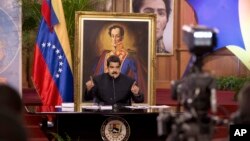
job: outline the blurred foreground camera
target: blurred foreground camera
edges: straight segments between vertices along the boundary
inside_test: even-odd
[[[206,112],[212,107],[212,111],[216,112],[216,83],[214,78],[208,73],[202,71],[203,59],[205,55],[213,51],[213,47],[216,46],[217,41],[216,40],[216,29],[207,28],[203,26],[190,26],[184,25],[182,29],[183,29],[183,39],[187,45],[190,52],[193,55],[192,66],[190,67],[189,74],[182,79],[177,81],[173,81],[171,90],[173,99],[178,101],[182,105],[183,105],[185,109],[189,111],[192,109],[198,112]]]
[[[161,112],[157,118],[158,126],[158,136],[166,136],[167,140],[184,141],[209,141],[212,139],[213,131],[213,126],[217,121],[217,119],[210,115],[208,113],[211,108],[213,112],[216,112],[216,82],[214,78],[208,73],[202,72],[203,59],[205,56],[213,51],[213,47],[216,46],[217,41],[216,38],[216,30],[202,26],[183,26],[183,39],[187,45],[190,53],[191,53],[193,58],[189,73],[182,79],[177,81],[172,81],[172,85],[171,89],[172,95],[172,99],[177,100],[177,113]],[[184,111],[180,113],[181,106],[183,106]]]

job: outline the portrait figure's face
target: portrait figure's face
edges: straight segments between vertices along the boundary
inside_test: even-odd
[[[111,40],[112,46],[116,48],[116,47],[122,43],[123,35],[122,37],[121,32],[119,28],[115,28],[111,29],[111,33],[110,37],[111,35]]]
[[[117,78],[120,74],[120,66],[119,62],[110,62],[110,64],[108,66],[108,72],[111,77]]]
[[[143,0],[143,2],[142,4],[139,12],[142,13],[152,13],[156,14],[157,19],[156,32],[156,39],[158,40],[162,38],[163,37],[163,33],[168,21],[167,18],[168,13],[166,11],[166,6],[164,2],[162,1],[164,0]]]

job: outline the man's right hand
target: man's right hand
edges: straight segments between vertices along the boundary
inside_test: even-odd
[[[89,91],[94,87],[94,84],[92,76],[90,76],[90,80],[86,82],[86,86],[88,92]]]

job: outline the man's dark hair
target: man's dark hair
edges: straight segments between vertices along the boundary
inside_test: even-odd
[[[250,99],[250,94],[249,96],[250,90],[250,82],[246,82],[240,90],[238,94],[239,109],[240,107],[240,109],[245,111],[240,111],[244,113],[249,113],[250,115],[250,112],[248,108],[248,103]]]
[[[124,36],[124,31],[123,27],[122,27],[118,25],[111,25],[113,26],[109,27],[109,32],[108,32],[111,37],[111,31],[114,29],[119,28],[120,32],[120,35],[123,36]]]
[[[28,138],[26,130],[24,125],[22,121],[19,116],[18,116],[10,110],[8,109],[0,108],[0,140],[3,141],[28,141]]]
[[[107,60],[107,66],[111,65],[110,64],[110,62],[120,63],[119,64],[120,67],[121,63],[121,62],[118,56],[114,55],[111,55]]]
[[[147,1],[145,0],[133,0],[132,6],[133,10],[133,12],[138,13],[139,13],[140,9],[141,8],[144,1]],[[167,21],[169,19],[169,15],[170,15],[172,10],[171,7],[171,0],[161,0],[165,3],[167,16]]]

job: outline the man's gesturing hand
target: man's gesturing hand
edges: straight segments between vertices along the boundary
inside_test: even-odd
[[[94,87],[94,84],[92,76],[90,76],[90,80],[86,82],[86,86],[88,92],[89,91]]]
[[[135,81],[132,86],[131,88],[131,92],[136,95],[140,94],[139,93],[139,88],[136,84],[136,81]]]

